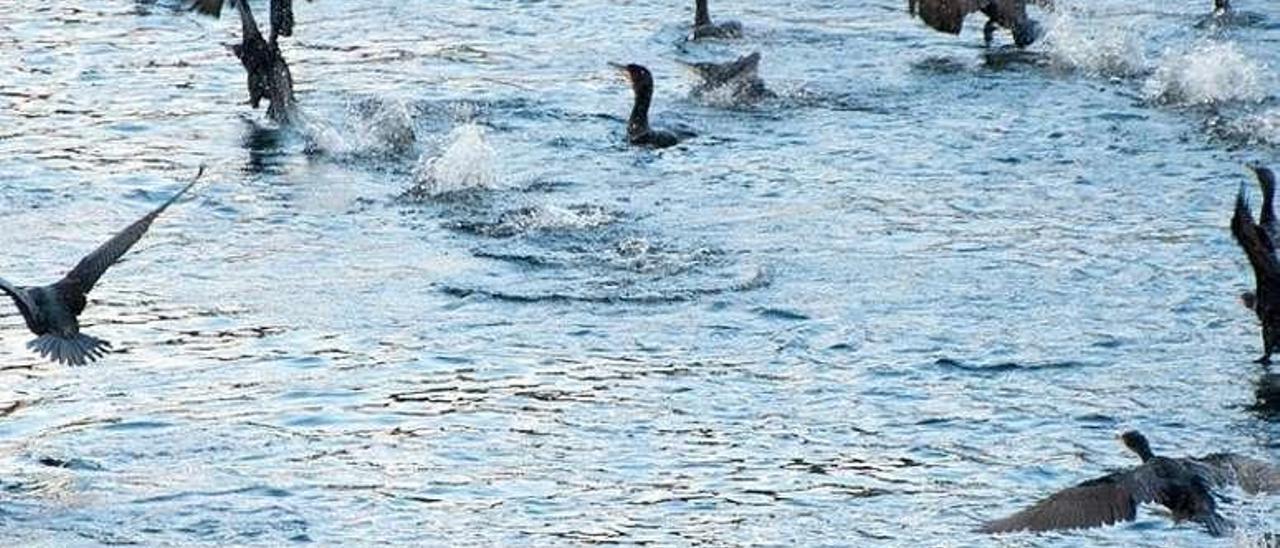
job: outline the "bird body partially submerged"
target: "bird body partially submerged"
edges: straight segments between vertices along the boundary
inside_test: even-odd
[[[10,297],[21,313],[29,330],[38,336],[26,346],[57,363],[71,365],[83,365],[102,356],[111,345],[105,341],[79,332],[78,317],[88,304],[86,297],[102,275],[130,249],[147,231],[154,220],[197,182],[203,171],[202,165],[194,179],[164,203],[129,226],[86,256],[59,281],[47,286],[21,287],[0,279],[0,290]]]
[[[1275,179],[1271,170],[1261,166],[1253,166],[1263,193],[1262,211],[1258,221],[1254,220],[1246,199],[1243,185],[1239,188],[1231,222],[1231,231],[1234,238],[1244,252],[1253,270],[1255,281],[1255,291],[1242,294],[1241,299],[1245,306],[1254,311],[1261,325],[1264,350],[1263,356],[1257,360],[1261,363],[1269,363],[1271,354],[1280,349],[1280,261],[1277,257],[1275,243],[1280,231],[1274,210]]]
[[[1199,458],[1168,458],[1154,455],[1145,437],[1133,430],[1122,435],[1123,442],[1143,460],[1141,465],[1084,482],[1058,492],[1015,514],[983,524],[978,531],[989,533],[1078,529],[1095,527],[1135,520],[1138,505],[1146,503],[1160,504],[1169,510],[1175,521],[1192,521],[1203,525],[1211,535],[1220,536],[1232,531],[1232,524],[1218,513],[1213,490],[1236,485],[1252,493],[1280,490],[1280,469],[1264,461],[1227,453],[1218,453]]]
[[[1028,16],[1026,9],[1029,0],[908,0],[908,10],[911,15],[918,16],[930,27],[942,32],[958,35],[962,30],[964,21],[970,14],[980,11],[989,18],[984,28],[984,39],[990,45],[997,26],[1011,30],[1017,47],[1027,47],[1040,37],[1041,31],[1039,24]],[[1053,6],[1050,0],[1030,0],[1046,8]]]

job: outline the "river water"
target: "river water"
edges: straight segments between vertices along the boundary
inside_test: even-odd
[[[12,306],[1,315],[0,534],[8,545],[146,544],[499,545],[625,544],[934,546],[990,544],[972,528],[1058,489],[1135,462],[1114,435],[1138,427],[1170,456],[1228,450],[1274,459],[1280,451],[1279,419],[1254,408],[1260,346],[1256,322],[1235,297],[1254,282],[1227,229],[1232,203],[1250,160],[1279,165],[1280,4],[1237,0],[1265,21],[1227,28],[1196,28],[1210,3],[1062,2],[1056,14],[1036,12],[1049,34],[1026,52],[982,47],[979,16],[960,38],[933,32],[907,16],[902,1],[713,2],[713,15],[744,22],[744,39],[684,44],[691,8],[658,1],[298,2],[296,36],[285,40],[304,124],[281,131],[245,105],[244,71],[225,46],[239,39],[236,18],[201,19],[164,2],[11,2],[0,14],[0,228],[6,280],[50,283],[102,240],[161,202],[204,162],[207,175],[99,284],[81,321],[116,350],[88,368],[55,367],[23,348],[29,335]],[[1223,511],[1243,526],[1222,541],[1144,509],[1136,523],[1084,532],[1001,537],[1011,545],[1239,546],[1280,525],[1277,499],[1231,493]],[[654,121],[692,127],[700,136],[667,151],[633,149],[622,140],[631,91],[606,61],[645,63],[657,78]],[[689,97],[694,78],[676,62],[724,60],[760,50],[762,77],[778,97],[750,106]]]

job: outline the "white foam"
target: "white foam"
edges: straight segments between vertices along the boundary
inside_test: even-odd
[[[1056,65],[1095,76],[1110,77],[1133,77],[1148,73],[1149,63],[1144,54],[1141,46],[1144,40],[1140,32],[1133,26],[1116,26],[1091,20],[1088,25],[1080,25],[1071,11],[1063,7],[1054,12],[1049,19],[1043,41]]]
[[[1144,94],[1148,99],[1169,104],[1211,104],[1232,101],[1257,101],[1265,98],[1265,89],[1262,81],[1263,67],[1245,55],[1233,42],[1203,42],[1185,53],[1167,55],[1161,59],[1155,71],[1144,84]]]
[[[337,125],[311,116],[299,116],[299,126],[309,143],[309,149],[314,152],[336,156],[372,156],[402,154],[409,151],[414,146],[416,138],[413,126],[413,120],[408,107],[403,101],[396,100],[378,101],[357,109],[353,116]]]
[[[438,155],[424,154],[420,159],[415,174],[415,187],[411,192],[421,195],[437,195],[471,189],[493,189],[497,183],[495,150],[485,141],[483,128],[475,123],[467,123],[453,129],[446,139],[448,143]]]

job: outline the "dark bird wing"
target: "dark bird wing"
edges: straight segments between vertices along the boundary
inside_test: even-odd
[[[1254,271],[1256,285],[1259,293],[1265,285],[1280,282],[1280,265],[1275,256],[1273,244],[1253,218],[1245,197],[1243,184],[1238,193],[1235,207],[1231,221],[1231,229],[1233,236],[1245,253]]]
[[[82,259],[59,283],[78,290],[81,295],[89,293],[103,273],[126,253],[147,231],[154,220],[198,181],[204,170],[203,164],[192,181],[159,207],[133,223]]]
[[[1263,201],[1259,219],[1259,224],[1274,246],[1276,238],[1279,237],[1276,216],[1274,209],[1274,199],[1276,182],[1273,171],[1261,165],[1250,166],[1254,171],[1263,194]]]
[[[21,288],[16,287],[4,279],[0,279],[0,290],[9,296],[13,301],[29,326],[33,326],[37,323],[34,315],[36,308],[27,291]]]
[[[292,0],[272,0],[270,7],[271,41],[274,43],[277,36],[293,36],[294,17],[292,7]]]
[[[1156,493],[1141,472],[1146,467],[1140,467],[1133,470],[1115,473],[1062,490],[1028,508],[1004,518],[988,522],[980,528],[981,532],[996,533],[1026,530],[1033,531],[1086,528],[1134,520],[1139,503],[1155,501]]]
[[[962,31],[963,22],[966,16],[981,9],[987,3],[980,0],[908,0],[908,8],[910,13],[919,17],[928,25],[936,30],[953,34],[958,34]]]
[[[250,8],[245,0],[234,0],[236,4],[242,25],[242,42],[265,42]]]
[[[1212,535],[1222,535],[1230,530],[1231,524],[1216,513],[1216,504],[1206,480],[1176,460],[1157,458],[1133,469],[1098,478],[1061,491],[1024,510],[1007,517],[984,524],[979,531],[990,533],[1087,528],[1135,520],[1137,505],[1153,502],[1163,505],[1170,510],[1176,520],[1191,520],[1203,524]]]
[[[1241,455],[1226,453],[1215,453],[1194,460],[1200,464],[1210,468],[1212,476],[1216,478],[1221,485],[1234,484],[1249,494],[1280,492],[1280,468],[1269,462]]]

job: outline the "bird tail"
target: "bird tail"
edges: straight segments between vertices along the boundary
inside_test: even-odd
[[[41,356],[57,363],[76,366],[85,365],[105,355],[111,344],[105,340],[79,333],[66,337],[50,334],[43,335],[28,342],[28,348],[41,354]]]

